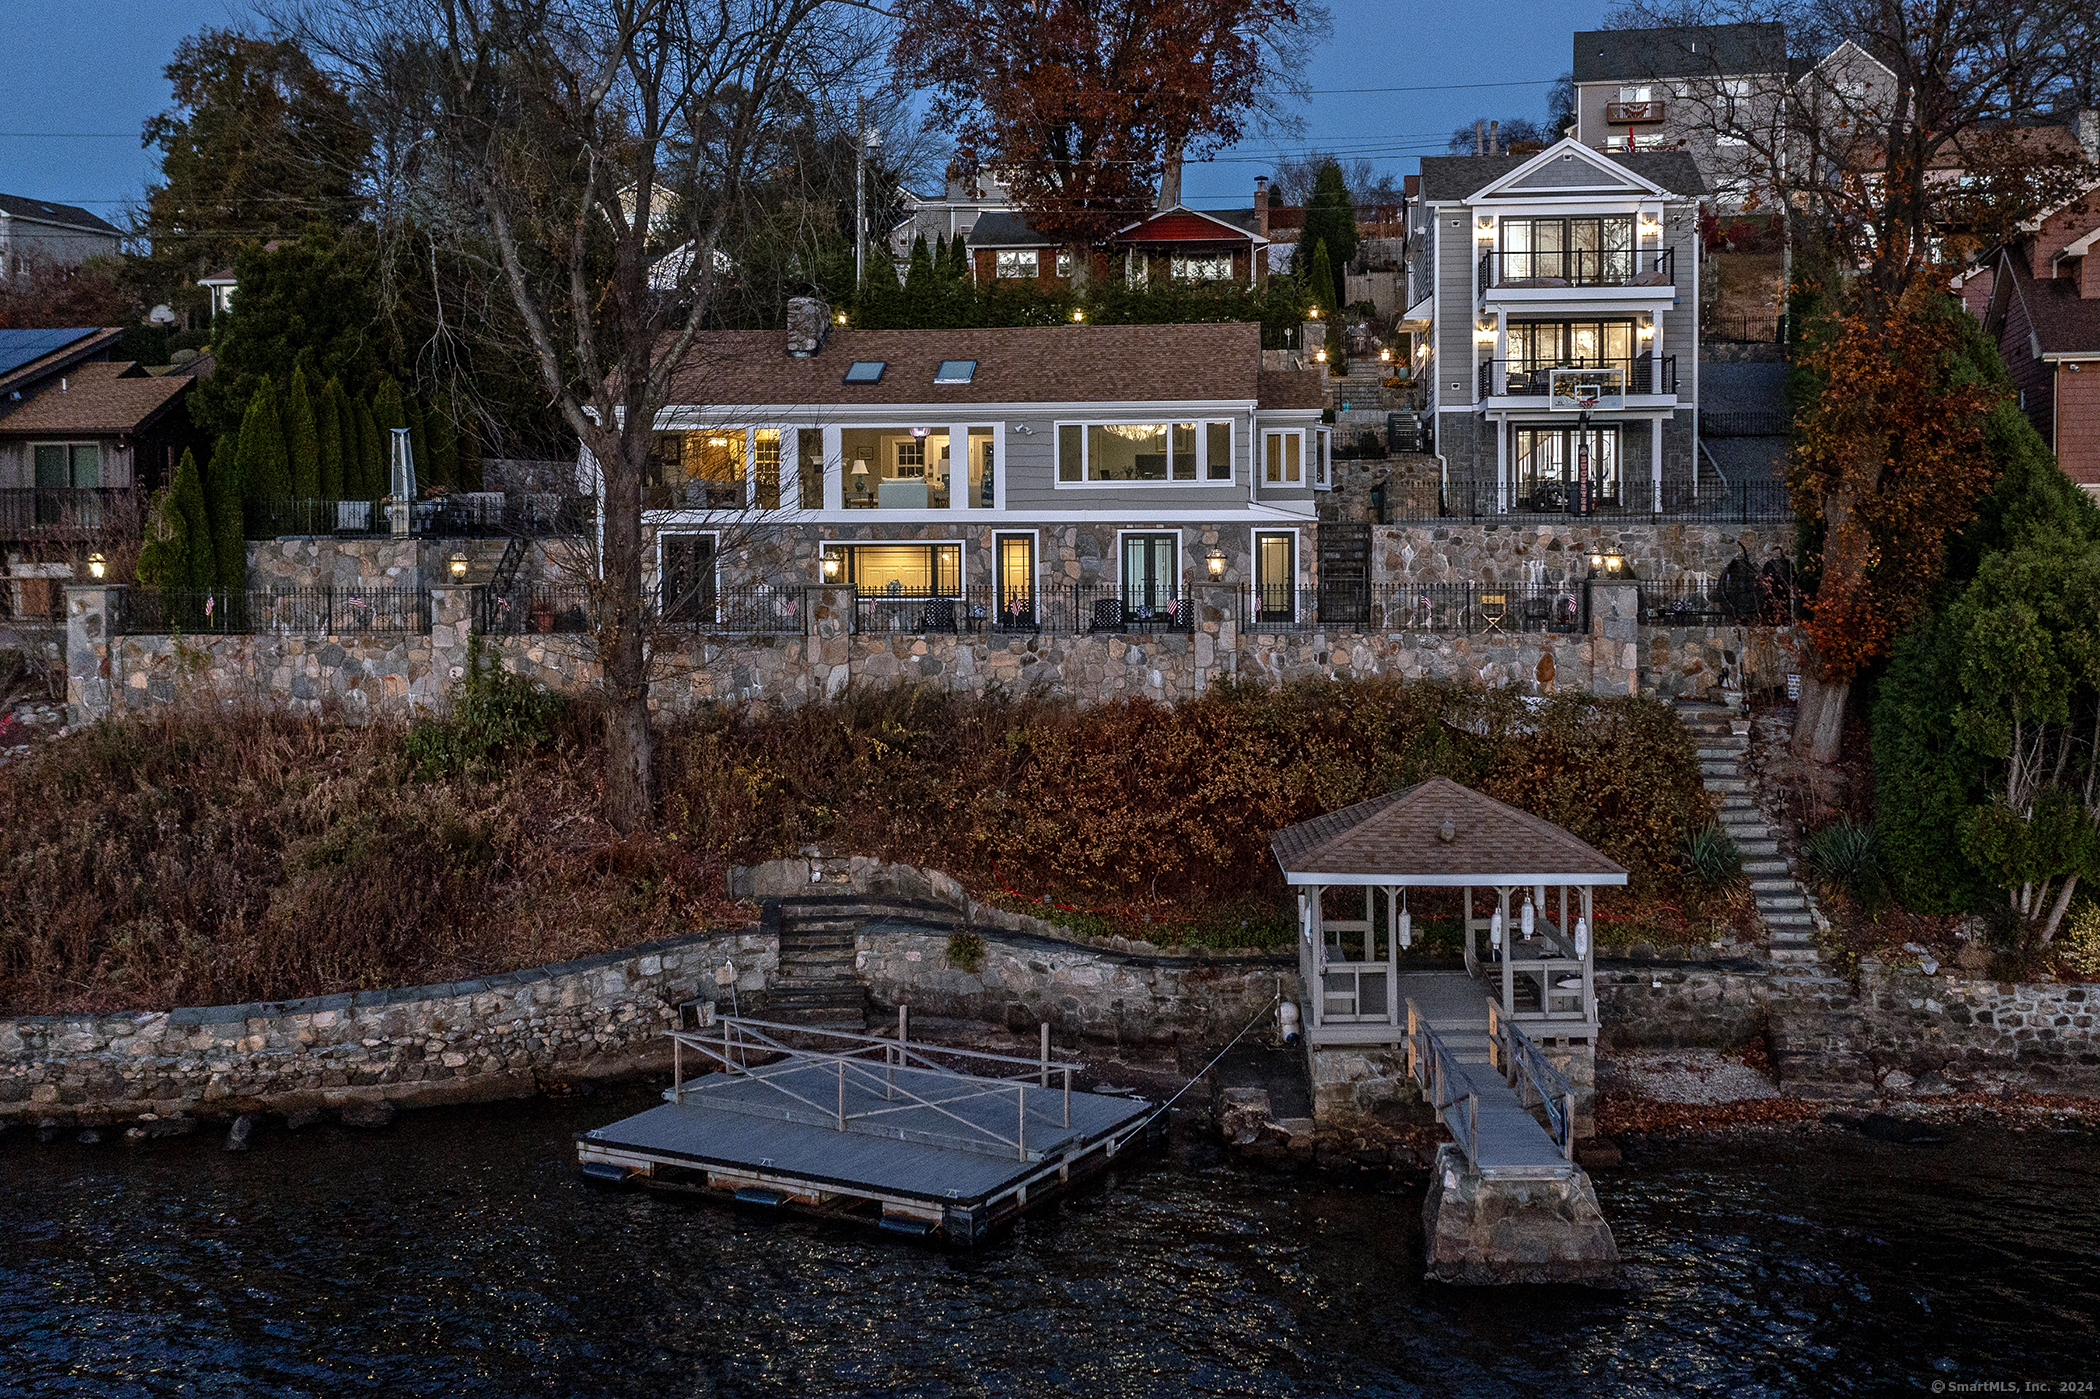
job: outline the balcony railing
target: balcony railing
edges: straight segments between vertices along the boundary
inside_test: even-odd
[[[1674,249],[1644,251],[1628,250],[1490,251],[1482,254],[1478,268],[1479,286],[1483,292],[1493,288],[1508,290],[1528,289],[1674,286]]]
[[[956,634],[975,633],[1096,635],[1192,634],[1196,608],[1170,590],[1147,593],[1140,589],[1123,589],[1111,584],[1047,585],[1032,593],[1010,593],[1002,605],[986,598],[908,591],[862,593],[855,597],[855,631],[865,634]]]
[[[596,507],[593,497],[547,493],[475,492],[415,502],[411,508],[411,533],[419,536],[461,538],[578,535],[589,532]],[[247,537],[258,540],[302,536],[383,536],[392,533],[395,506],[386,500],[250,499],[242,504]]]
[[[1605,105],[1605,120],[1607,124],[1624,125],[1662,122],[1665,118],[1665,104],[1658,99],[1645,102],[1612,102]]]
[[[1587,593],[1580,580],[1559,583],[1485,584],[1470,583],[1380,584],[1361,582],[1300,588],[1256,586],[1242,591],[1240,627],[1243,632],[1307,630],[1319,628],[1374,632],[1414,632],[1486,636],[1526,633],[1579,633],[1587,630]]]
[[[0,537],[19,539],[66,536],[82,537],[114,530],[136,533],[140,522],[141,494],[130,488],[58,488],[36,487],[0,490]]]
[[[1695,496],[1688,480],[1665,479],[1661,513],[1654,512],[1653,486],[1646,480],[1646,464],[1636,462],[1632,468],[1640,474],[1629,481],[1608,484],[1607,491],[1593,501],[1594,516],[1732,523],[1792,520],[1793,513],[1786,483],[1773,481],[1741,481],[1726,485],[1706,479]],[[1527,493],[1514,486],[1506,500],[1492,480],[1449,482],[1406,480],[1385,482],[1385,510],[1380,523],[1405,523],[1440,520],[1502,520],[1564,518],[1570,513],[1571,493],[1567,482],[1546,482]]]
[[[109,631],[114,635],[153,635],[157,634],[331,636],[427,634],[430,629],[430,595],[427,590],[379,588],[371,589],[310,588],[203,591],[126,588],[114,591]]]
[[[1630,359],[1602,358],[1579,358],[1552,361],[1492,360],[1480,364],[1479,387],[1482,398],[1502,396],[1548,396],[1551,391],[1551,376],[1554,369],[1620,369],[1625,394],[1674,394],[1678,391],[1675,356],[1643,356]]]

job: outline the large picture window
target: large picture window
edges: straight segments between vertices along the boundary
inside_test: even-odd
[[[958,543],[823,545],[824,556],[843,558],[842,578],[865,596],[962,596],[961,569],[962,546]]]
[[[1506,218],[1501,221],[1502,279],[1506,284],[1533,279],[1550,279],[1576,285],[1620,285],[1630,281],[1634,272],[1635,246],[1634,220],[1630,215],[1562,218]]]
[[[1582,472],[1582,447],[1588,447],[1588,476],[1592,504],[1617,505],[1621,499],[1620,430],[1615,426],[1593,426],[1583,433],[1574,425],[1560,426],[1518,426],[1511,431],[1512,503],[1517,510],[1556,513],[1569,509],[1579,489]]]
[[[99,444],[89,442],[57,444],[45,443],[36,444],[33,449],[35,485],[43,489],[88,489],[100,486]]]
[[[745,460],[746,430],[740,427],[657,433],[647,466],[646,495],[649,508],[742,509],[747,504]],[[778,434],[776,430],[773,443],[777,489]]]
[[[1060,483],[1190,483],[1231,480],[1231,423],[1223,422],[1060,424],[1058,431],[1058,479]]]

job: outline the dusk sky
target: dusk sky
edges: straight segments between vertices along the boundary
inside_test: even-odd
[[[1549,85],[1570,63],[1570,33],[1601,24],[1605,0],[1528,0],[1520,6],[1476,0],[1404,11],[1390,0],[1334,0],[1334,35],[1315,56],[1305,138],[1285,144],[1260,138],[1184,175],[1189,204],[1216,207],[1247,203],[1254,175],[1265,172],[1276,157],[1314,147],[1365,156],[1395,174],[1413,172],[1417,156],[1441,151],[1453,128],[1478,116],[1543,116]],[[170,103],[163,69],[180,37],[208,26],[241,24],[250,8],[230,0],[0,0],[0,31],[7,36],[0,64],[0,192],[80,205],[118,222],[155,173],[154,153],[139,145],[140,123]]]

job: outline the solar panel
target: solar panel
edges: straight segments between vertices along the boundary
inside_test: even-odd
[[[5,374],[61,349],[77,340],[97,334],[97,327],[48,329],[0,329],[0,374]]]

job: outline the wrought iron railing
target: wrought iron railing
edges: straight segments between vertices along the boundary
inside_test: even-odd
[[[1643,582],[1640,586],[1640,617],[1643,622],[1658,626],[1745,625],[1790,626],[1800,620],[1804,601],[1792,578],[1791,567],[1784,559],[1777,559],[1755,569],[1747,561],[1715,575],[1697,575],[1664,582]]]
[[[1610,102],[1605,105],[1605,120],[1607,124],[1620,125],[1659,123],[1665,120],[1665,103],[1659,99],[1643,102]]]
[[[427,537],[480,538],[587,534],[594,518],[595,500],[589,496],[542,493],[473,492],[418,501],[407,507],[409,533]],[[326,535],[363,536],[391,534],[402,506],[385,499],[358,500],[270,498],[244,501],[243,512],[247,536],[252,539]]]
[[[1575,287],[1674,286],[1674,250],[1617,250],[1489,251],[1481,255],[1478,272],[1480,290]]]
[[[866,634],[1035,633],[1069,635],[1192,633],[1196,618],[1196,606],[1173,589],[1125,589],[1112,584],[1052,584],[1027,592],[1008,592],[1002,601],[925,591],[899,590],[856,594],[854,603],[855,631]]]
[[[1701,412],[1698,428],[1702,437],[1782,437],[1790,434],[1792,425],[1790,415],[1784,411],[1763,410],[1730,412]]]
[[[483,635],[572,634],[591,631],[595,612],[589,587],[572,585],[516,585],[508,589],[483,588],[478,598],[474,629]]]
[[[419,589],[340,589],[324,587],[201,591],[128,588],[113,590],[109,630],[116,635],[163,635],[167,634],[329,636],[426,634],[430,629],[430,593]]]
[[[1679,389],[1675,356],[1639,356],[1627,358],[1579,358],[1552,360],[1505,359],[1482,362],[1479,372],[1479,391],[1482,398],[1498,396],[1547,396],[1552,392],[1553,371],[1560,369],[1618,369],[1624,394],[1676,394]]]
[[[1742,523],[1792,520],[1794,511],[1784,482],[1748,481],[1725,485],[1708,479],[1695,494],[1689,481],[1665,481],[1661,511],[1655,511],[1652,487],[1645,481],[1626,482],[1621,478],[1592,484],[1591,514],[1606,517]],[[1504,495],[1491,480],[1447,482],[1400,480],[1385,482],[1381,523],[1402,523],[1438,520],[1516,520],[1565,518],[1574,512],[1571,482],[1544,480]]]

